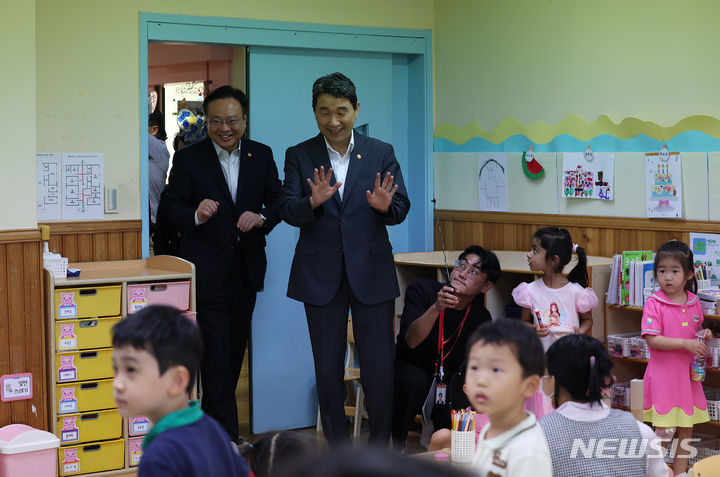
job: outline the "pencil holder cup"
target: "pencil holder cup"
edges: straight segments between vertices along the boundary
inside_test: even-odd
[[[475,453],[475,431],[459,431],[451,430],[451,459],[453,462],[466,463],[470,463],[473,461]]]

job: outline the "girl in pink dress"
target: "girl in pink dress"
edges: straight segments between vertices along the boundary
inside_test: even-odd
[[[694,424],[710,421],[701,382],[691,379],[691,368],[696,356],[703,357],[707,351],[706,341],[712,339],[712,332],[705,328],[700,335],[704,341],[697,340],[698,327],[704,320],[698,297],[693,293],[697,288],[693,267],[693,253],[685,243],[673,240],[662,245],[658,250],[654,260],[654,273],[661,290],[648,298],[643,310],[642,333],[650,348],[650,357],[644,377],[644,419],[656,427],[656,434],[664,440],[670,440],[677,428],[677,438],[682,442],[691,437]],[[673,468],[676,476],[684,476],[688,466],[688,456],[682,445],[676,449]]]
[[[533,234],[531,251],[526,255],[530,270],[542,272],[542,276],[531,283],[521,283],[511,292],[515,302],[523,308],[521,317],[527,324],[535,329],[546,351],[553,342],[561,337],[571,333],[588,333],[593,323],[591,311],[598,303],[598,299],[593,290],[588,288],[587,258],[583,248],[572,242],[569,232],[565,229],[554,227],[542,227]],[[563,269],[571,260],[573,252],[577,254],[577,263],[567,276],[563,275]]]

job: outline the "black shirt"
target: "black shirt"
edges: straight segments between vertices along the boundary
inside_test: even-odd
[[[434,280],[420,279],[409,286],[406,291],[396,350],[396,359],[411,363],[423,369],[429,373],[434,373],[438,352],[439,316],[428,336],[416,347],[411,349],[406,345],[405,338],[408,329],[413,322],[425,313],[436,300],[438,291],[445,285]],[[480,293],[470,305],[470,312],[456,342],[453,338],[445,346],[445,353],[456,343],[444,362],[444,371],[446,377],[459,372],[466,359],[466,347],[469,336],[481,324],[492,319],[490,314],[484,305],[484,297]],[[444,325],[444,340],[450,338],[458,328],[468,309],[458,310],[447,308],[445,312]]]

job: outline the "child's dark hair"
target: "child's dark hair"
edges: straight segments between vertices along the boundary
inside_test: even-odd
[[[159,305],[152,305],[126,317],[112,327],[113,334],[112,343],[113,347],[119,347],[129,345],[138,350],[144,350],[151,354],[157,360],[160,375],[164,374],[169,368],[178,365],[186,367],[189,372],[190,378],[187,389],[188,394],[192,391],[203,354],[203,343],[198,329],[193,323],[174,307]]]
[[[555,398],[557,399],[560,386],[567,390],[574,401],[583,402],[601,402],[603,388],[611,386],[614,380],[611,374],[612,362],[608,353],[602,343],[595,338],[584,334],[572,334],[560,338],[550,346],[547,352],[547,363],[548,373],[555,378]]]
[[[694,271],[694,258],[693,253],[686,243],[673,239],[660,246],[655,256],[653,270],[656,279],[657,277],[657,271],[660,259],[671,258],[680,263],[685,274],[692,273],[692,278],[686,281],[684,289],[696,293],[698,286]]]
[[[262,434],[255,438],[253,442],[245,447],[242,454],[256,477],[268,477],[288,466],[292,466],[304,457],[315,451],[314,447],[296,433],[287,431],[271,431]]]
[[[481,266],[480,267],[481,271],[486,274],[487,280],[493,283],[496,283],[500,276],[501,272],[500,264],[498,259],[494,252],[489,251],[478,245],[472,245],[468,247],[460,254],[459,259],[464,259],[467,255],[474,254],[479,257]]]
[[[546,259],[549,263],[553,256],[558,256],[559,260],[559,264],[555,271],[560,273],[571,260],[573,251],[575,251],[578,257],[578,261],[576,265],[569,273],[567,277],[569,281],[580,284],[584,288],[588,286],[587,261],[587,257],[583,248],[578,246],[573,250],[574,245],[569,232],[565,228],[551,227],[542,227],[536,231],[533,237],[546,252]]]
[[[468,341],[466,353],[467,358],[473,345],[479,342],[484,344],[503,345],[508,345],[516,357],[523,371],[523,377],[534,375],[544,376],[545,367],[545,356],[542,344],[535,331],[517,319],[505,318],[494,321],[484,323],[473,332]]]

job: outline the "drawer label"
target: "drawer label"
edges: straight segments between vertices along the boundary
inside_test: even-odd
[[[145,296],[145,288],[140,288],[138,289],[132,289],[132,295],[130,301],[130,312],[133,313],[138,311],[148,306],[148,303]]]
[[[142,439],[134,439],[129,441],[129,451],[131,460],[130,466],[135,466],[139,465],[141,458],[143,453],[141,443],[142,445]]]
[[[68,388],[61,388],[61,398],[59,402],[58,411],[60,413],[68,413],[77,412],[78,406],[77,400],[74,395],[75,389],[73,386]]]
[[[64,473],[80,473],[80,463],[77,457],[77,448],[70,448],[68,449],[63,449],[63,469]]]
[[[144,434],[148,432],[150,428],[150,423],[149,419],[145,416],[139,416],[132,419],[131,428],[133,434]]]
[[[61,292],[61,301],[60,305],[58,309],[58,318],[72,318],[77,317],[77,306],[74,299],[75,292]]]
[[[77,377],[77,370],[73,363],[74,359],[74,356],[60,356],[61,365],[58,371],[58,381],[60,382],[69,381],[74,381]]]
[[[79,430],[76,423],[77,416],[73,416],[69,417],[62,417],[63,426],[61,432],[61,442],[73,442],[79,440]]]
[[[77,336],[75,333],[75,323],[61,323],[60,328],[61,332],[58,338],[58,350],[77,349]]]

